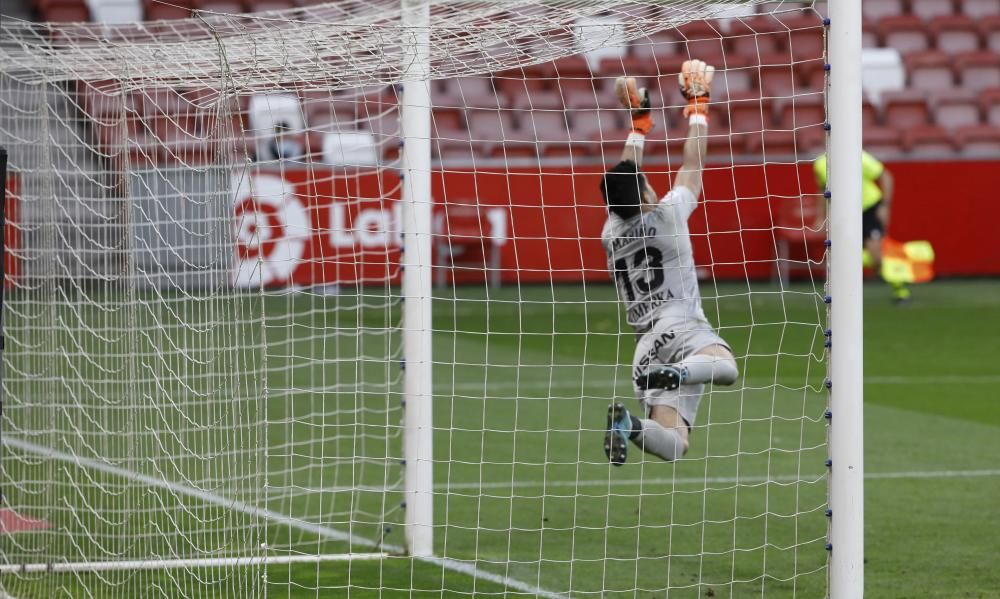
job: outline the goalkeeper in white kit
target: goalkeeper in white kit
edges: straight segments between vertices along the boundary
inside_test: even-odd
[[[641,172],[644,139],[653,126],[648,91],[636,88],[634,79],[618,78],[615,89],[624,107],[629,110],[633,126],[619,163],[604,174],[600,188],[608,206],[608,217],[601,235],[614,283],[627,309],[627,320],[638,335],[632,373],[635,391],[646,418],[635,417],[622,403],[612,404],[608,410],[604,449],[611,464],[620,465],[626,461],[629,441],[646,452],[671,461],[685,454],[705,383],[733,384],[739,372],[731,350],[707,320],[702,309],[687,220],[696,207],[702,188],[702,163],[707,147],[708,101],[714,69],[698,59],[685,61],[679,78],[681,92],[688,101],[683,113],[689,120],[689,133],[684,145],[683,163],[674,180],[673,187],[661,200]]]

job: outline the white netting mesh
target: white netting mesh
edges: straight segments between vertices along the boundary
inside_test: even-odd
[[[823,234],[808,162],[825,144],[823,7],[787,2],[433,2],[429,20],[434,214],[435,559],[403,558],[402,352],[400,106],[407,84],[406,50],[416,37],[398,2],[379,1],[311,6],[255,15],[211,15],[137,25],[4,23],[0,37],[0,141],[11,155],[13,258],[3,316],[6,334],[0,487],[6,533],[0,532],[0,591],[20,596],[365,596],[557,595],[580,596],[823,596],[826,576]],[[614,77],[632,74],[651,90],[656,128],[647,141],[644,171],[661,194],[669,188],[687,132],[676,74],[691,55],[716,64],[702,206],[690,221],[707,317],[733,348],[742,373],[739,383],[705,393],[687,458],[670,465],[634,452],[629,466],[611,471],[600,449],[607,403],[616,399],[636,408],[629,378],[634,340],[607,272],[599,237],[606,211],[596,187],[600,172],[618,160],[629,123],[612,92]],[[386,552],[382,559],[343,561],[351,552]]]

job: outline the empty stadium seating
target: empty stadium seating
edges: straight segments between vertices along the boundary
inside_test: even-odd
[[[884,119],[886,124],[901,130],[928,124],[930,120],[930,112],[927,102],[927,95],[921,91],[911,91],[905,90],[897,92],[886,92],[882,97],[884,104]]]
[[[954,137],[957,145],[965,156],[989,158],[995,160],[1000,154],[1000,127],[986,126],[979,125],[959,128],[955,132]]]
[[[928,30],[932,35],[935,47],[942,52],[948,54],[955,54],[980,50],[981,40],[980,32],[975,22],[965,15],[945,15],[932,18],[928,24]]]
[[[933,123],[947,129],[954,129],[978,125],[981,121],[981,110],[978,96],[974,92],[962,90],[941,92],[934,96],[931,104],[933,108]]]
[[[984,123],[990,125],[1000,127],[1000,88],[992,88],[984,90],[980,93],[980,99],[981,107],[984,117]]]
[[[908,14],[886,17],[878,21],[879,34],[883,44],[888,47],[894,48],[902,54],[930,50],[930,39],[924,21],[915,15]]]
[[[951,89],[955,80],[953,62],[944,52],[934,51],[927,51],[908,55],[905,62],[909,76],[909,85],[911,89],[928,91],[932,92]]]
[[[618,74],[634,76],[651,89],[658,125],[655,135],[676,150],[685,130],[675,78],[684,60],[694,55],[717,65],[710,152],[715,156],[815,152],[823,146],[825,110],[820,92],[825,82],[822,33],[814,13],[790,13],[726,20],[697,21],[630,42],[619,55],[609,54],[593,67],[582,55],[551,63],[530,65],[489,76],[436,81],[432,84],[434,151],[441,156],[548,156],[617,154],[628,118],[617,106],[612,81]],[[963,152],[967,143],[979,157],[996,146],[996,132],[1000,125],[1000,0],[864,0],[864,45],[894,47],[903,55],[907,87],[862,106],[866,143],[894,155]],[[223,146],[220,132],[243,130],[251,140],[266,132],[250,131],[237,109],[220,109],[191,89],[183,94],[156,89],[131,94],[109,93],[85,86],[77,90],[81,111],[92,120],[89,129],[102,153],[172,161],[198,162],[219,152],[254,153],[254,148]],[[328,91],[300,92],[303,143],[317,156],[328,131],[370,130],[385,157],[397,155],[399,127],[394,91],[384,89],[381,97],[332,97]],[[146,20],[190,17],[191,10],[230,12],[281,10],[316,4],[324,0],[173,0],[170,4],[141,0]],[[39,18],[57,21],[85,21],[93,17],[83,0],[33,0]],[[336,19],[356,10],[358,2],[323,4],[324,18]]]
[[[956,57],[956,68],[960,85],[965,89],[973,91],[979,91],[989,88],[1000,87],[1000,56],[989,51],[962,54]]]
[[[968,16],[973,19],[979,19],[983,17],[1000,15],[1000,3],[995,0],[958,0],[957,4],[960,13]]]
[[[930,125],[908,128],[903,131],[903,143],[910,156],[917,157],[926,156],[930,157],[950,154],[955,148],[954,140],[947,130],[941,127]]]
[[[1000,53],[1000,15],[990,15],[979,20],[979,27],[983,40],[983,45],[984,49],[995,53]]]
[[[862,12],[864,17],[877,20],[883,17],[903,15],[906,10],[905,0],[864,0],[862,3]]]
[[[952,14],[954,6],[950,0],[910,0],[910,9],[913,14],[925,20],[940,16]]]

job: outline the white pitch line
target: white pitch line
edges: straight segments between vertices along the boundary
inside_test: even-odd
[[[335,540],[381,548],[389,552],[403,553],[403,548],[379,543],[374,540],[338,530],[331,527],[302,521],[280,513],[201,490],[190,488],[171,481],[137,473],[92,459],[73,455],[44,446],[5,435],[1,440],[4,445],[105,473],[133,480],[143,484],[168,490],[179,495],[195,498],[209,504],[215,505],[271,521],[275,523]],[[552,592],[518,580],[478,569],[475,565],[449,558],[429,557],[414,557],[414,559],[437,565],[443,568],[499,584],[518,591],[549,599],[565,599],[565,595]]]
[[[824,473],[813,479],[805,478],[796,475],[724,477],[693,477],[630,479],[617,479],[612,477],[600,480],[566,480],[544,481],[535,480],[515,481],[493,481],[478,483],[443,483],[435,485],[435,491],[499,489],[514,488],[568,488],[652,485],[657,484],[691,485],[726,484],[755,485],[770,483],[815,483],[826,478]],[[1000,477],[1000,469],[985,469],[981,470],[958,470],[894,472],[869,472],[864,475],[866,480],[916,479],[991,477]]]

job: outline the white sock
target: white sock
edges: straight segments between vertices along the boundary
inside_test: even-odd
[[[703,354],[695,354],[683,360],[676,365],[684,371],[681,378],[681,384],[695,384],[712,382],[716,384],[729,385],[734,383],[738,377],[738,369],[733,359],[716,357]]]
[[[669,429],[652,419],[640,419],[641,428],[632,438],[633,442],[645,452],[657,456],[666,461],[674,461],[684,454],[684,443],[679,433],[674,429]]]

